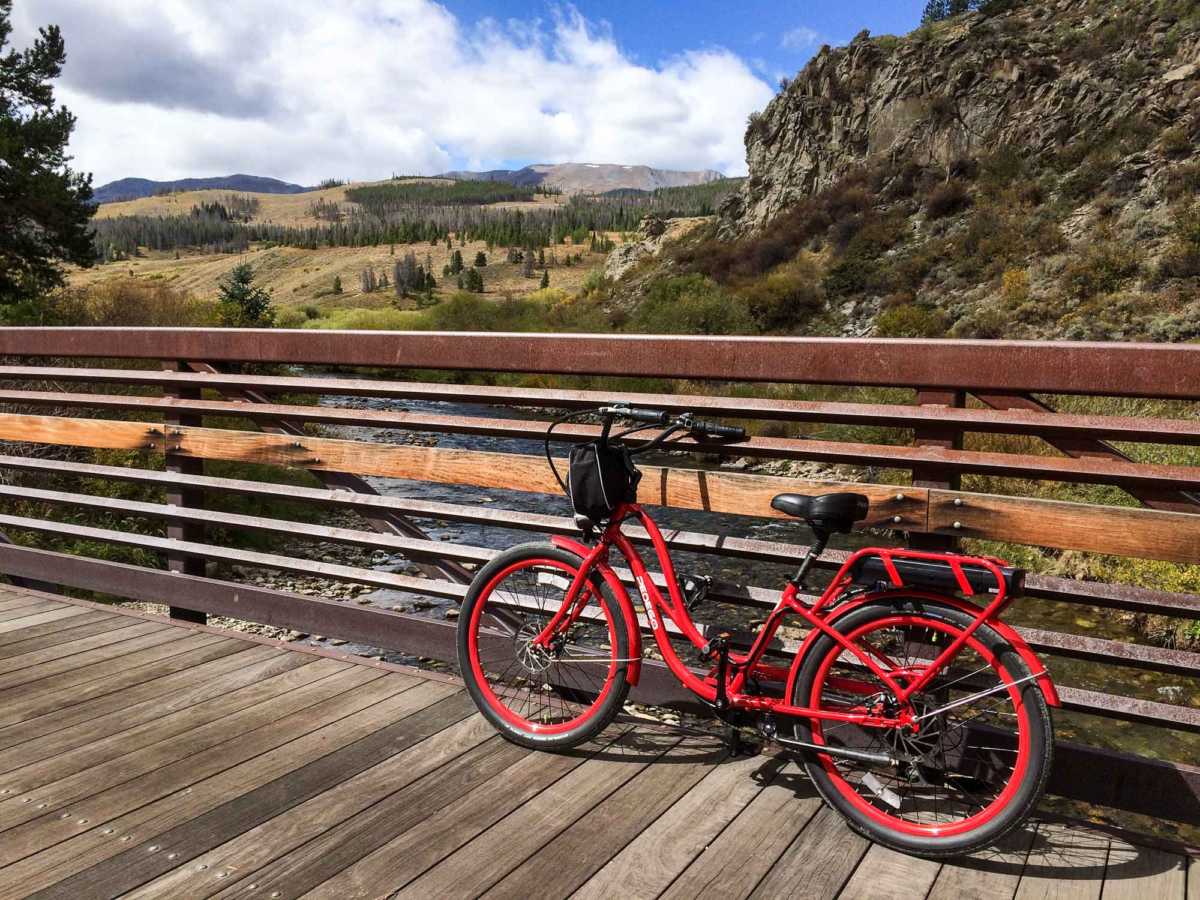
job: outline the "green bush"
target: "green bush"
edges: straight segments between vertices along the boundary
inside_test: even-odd
[[[931,310],[912,304],[905,304],[885,310],[875,320],[875,332],[879,337],[932,338],[945,336],[946,331],[946,321],[941,311]]]
[[[648,287],[645,298],[630,320],[627,331],[670,334],[751,334],[756,332],[755,323],[744,301],[727,293],[711,281],[697,274],[660,279]]]
[[[1094,242],[1082,257],[1077,257],[1068,263],[1061,276],[1063,291],[1078,299],[1088,299],[1098,295],[1114,293],[1122,288],[1140,270],[1136,255],[1127,247],[1111,239]]]
[[[765,331],[790,331],[800,325],[822,308],[823,302],[819,284],[819,278],[814,266],[810,264],[793,264],[737,290],[736,294],[744,300],[759,329]]]

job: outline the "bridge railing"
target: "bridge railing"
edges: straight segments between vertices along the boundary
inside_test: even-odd
[[[574,533],[569,517],[453,503],[376,492],[367,477],[559,494],[544,457],[534,453],[452,449],[387,441],[387,432],[481,435],[498,441],[540,439],[554,412],[619,401],[747,421],[752,437],[733,445],[692,444],[688,449],[729,458],[821,462],[859,473],[853,488],[871,496],[870,527],[922,546],[951,546],[965,538],[1185,564],[1200,560],[1200,427],[1200,345],[225,330],[0,328],[0,442],[0,470],[15,476],[0,485],[0,530],[20,538],[0,546],[0,571],[9,576],[170,605],[175,616],[225,615],[444,660],[454,659],[453,622],[209,577],[207,565],[276,571],[459,600],[473,569],[496,551],[428,538],[418,522],[436,520],[537,533]],[[1052,792],[1157,817],[1200,824],[1200,768],[1069,741],[1060,744]],[[646,467],[639,498],[645,503],[715,513],[777,518],[769,499],[781,491],[823,492],[846,488],[844,483],[698,467],[683,458],[678,465]],[[1200,653],[1024,627],[1023,634],[1055,671],[1057,660],[1081,660],[1135,678],[1139,672],[1166,673],[1195,688]],[[1026,593],[1049,602],[1200,621],[1200,597],[1186,593],[1034,575]],[[1064,707],[1073,714],[1152,726],[1165,734],[1200,734],[1200,708],[1146,699],[1115,690],[1098,691],[1059,676]],[[223,545],[211,538],[222,528],[386,551],[417,563],[419,576]],[[709,530],[670,532],[672,548],[746,561],[794,564],[803,546],[731,536],[715,518]],[[696,394],[480,385],[462,377],[473,372],[675,380]],[[221,494],[355,511],[369,528],[336,527],[205,508]],[[164,569],[42,549],[37,536],[136,548],[161,556]],[[206,459],[308,470],[320,488],[203,474]],[[659,663],[649,659],[632,699],[646,704],[685,705],[692,699]],[[774,605],[779,585],[718,582],[709,593],[713,600],[761,610]],[[103,510],[120,520],[159,522],[156,532],[86,526],[59,515],[30,515],[29,510]],[[417,410],[337,403],[339,398],[468,402],[497,414],[465,416],[423,403]],[[123,499],[110,490],[58,490],[69,477],[79,486],[121,481],[163,490],[165,503]],[[1105,485],[1110,504],[1070,502],[1043,496],[1056,484]],[[833,427],[855,440],[782,437],[764,421]],[[809,400],[747,395],[766,384],[822,386]],[[123,466],[84,462],[67,447],[130,451]],[[380,430],[380,441],[330,436],[328,425]],[[592,438],[595,426],[573,425],[556,430],[559,445]],[[963,476],[986,476],[991,494],[963,489]],[[819,563],[828,571],[845,559],[844,551],[828,550]],[[534,420],[502,415],[512,407],[540,409]],[[796,644],[785,640],[773,649],[787,656]],[[1056,411],[1063,402],[1085,412]]]

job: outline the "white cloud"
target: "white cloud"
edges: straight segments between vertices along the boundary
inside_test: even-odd
[[[818,32],[806,26],[801,25],[782,34],[780,41],[780,46],[786,49],[797,50],[806,50],[818,46],[821,42],[821,37]]]
[[[160,179],[247,171],[311,184],[324,177],[383,177],[395,173],[430,173],[460,166],[496,167],[510,161],[647,164],[667,168],[717,168],[734,175],[746,172],[742,134],[747,114],[766,105],[773,92],[739,57],[721,48],[686,52],[647,67],[625,56],[608,28],[595,26],[569,7],[549,21],[463,23],[433,0],[248,0],[234,4],[181,0],[126,0],[100,8],[91,0],[27,0],[16,5],[14,44],[27,43],[38,24],[61,24],[69,56],[58,94],[80,120],[72,144],[76,167],[95,172],[97,184],[130,175]]]

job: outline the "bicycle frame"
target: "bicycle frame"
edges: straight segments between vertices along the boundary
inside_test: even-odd
[[[879,728],[917,727],[916,717],[908,702],[945,668],[984,622],[1002,633],[1026,660],[1051,706],[1060,703],[1043,665],[1013,630],[997,619],[1012,600],[999,567],[1003,562],[989,558],[891,548],[863,548],[849,557],[817,601],[810,606],[800,601],[795,584],[789,583],[746,654],[729,654],[730,673],[724,693],[729,708],[819,720],[829,720]],[[997,594],[983,608],[944,595],[906,588],[905,595],[947,603],[970,613],[975,620],[914,678],[898,680],[880,665],[891,661],[877,658],[833,628],[831,623],[848,611],[887,592],[868,592],[849,604],[837,604],[851,584],[854,564],[866,556],[879,556],[895,586],[904,586],[894,559],[932,560],[948,564],[965,594],[972,593],[962,566],[980,566],[997,577]],[[681,593],[667,543],[653,519],[637,504],[621,504],[593,547],[559,539],[555,541],[579,555],[582,561],[561,607],[533,642],[546,648],[556,633],[576,622],[587,604],[589,577],[594,570],[609,571],[608,558],[613,547],[626,559],[638,589],[650,628],[666,665],[681,683],[703,700],[715,705],[719,694],[714,673],[701,678],[683,663],[670,640],[668,621],[699,651],[709,644],[694,623]],[[801,659],[821,634],[828,635],[878,678],[899,702],[898,714],[884,715],[882,702],[862,711],[840,712],[787,703]],[[788,614],[800,616],[812,629],[790,670],[763,662],[763,655]],[[663,596],[634,545],[621,529],[627,520],[637,520],[646,531],[666,582],[667,597]],[[747,693],[747,682],[758,678],[787,684],[784,699]]]

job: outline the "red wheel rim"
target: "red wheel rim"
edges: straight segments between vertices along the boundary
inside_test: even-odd
[[[617,630],[608,606],[597,598],[597,606],[602,610],[608,632],[608,643],[612,657],[607,667],[602,687],[593,701],[581,714],[566,721],[549,724],[534,722],[515,712],[493,690],[482,665],[479,649],[480,620],[496,587],[510,575],[522,569],[535,567],[559,569],[570,580],[577,570],[559,560],[548,558],[522,560],[501,570],[485,586],[473,608],[468,633],[468,655],[475,682],[489,707],[506,722],[520,730],[539,735],[558,735],[577,729],[595,717],[612,689],[618,670]]]
[[[1005,788],[984,809],[966,818],[953,822],[925,825],[887,814],[867,801],[842,774],[833,758],[825,753],[820,756],[820,763],[841,795],[857,810],[883,827],[908,835],[922,837],[951,837],[969,832],[988,824],[1003,812],[1019,788],[1026,770],[1030,753],[1030,726],[1028,712],[1022,700],[1021,685],[1014,685],[1012,677],[999,662],[996,656],[972,635],[965,645],[980,655],[1007,686],[1007,693],[1018,719],[1017,758]],[[854,643],[865,633],[896,625],[917,627],[939,631],[956,636],[963,630],[939,621],[915,615],[897,615],[865,623],[845,636]],[[821,708],[822,688],[829,670],[844,652],[840,645],[834,645],[825,657],[814,680],[810,697],[810,706]],[[812,726],[812,743],[825,744],[821,721],[814,720]]]

